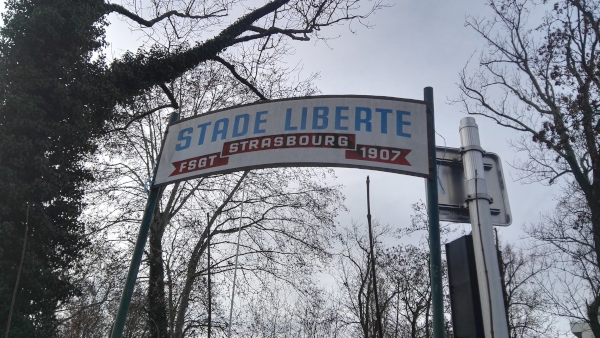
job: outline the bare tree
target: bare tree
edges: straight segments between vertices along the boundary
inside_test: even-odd
[[[523,180],[527,182],[543,182],[551,184],[564,176],[566,184],[575,184],[590,213],[591,235],[593,250],[585,252],[596,267],[600,262],[600,118],[598,111],[600,82],[598,68],[598,57],[600,37],[600,2],[593,0],[562,0],[555,3],[521,0],[489,0],[488,4],[494,14],[491,19],[472,16],[467,18],[466,24],[480,34],[487,44],[479,59],[478,65],[473,69],[468,66],[461,72],[459,86],[463,94],[456,102],[461,104],[467,113],[487,116],[503,126],[522,132],[522,137],[513,143],[516,149],[525,153],[526,159],[516,164],[521,170]],[[600,299],[598,292],[589,292],[581,306],[585,306],[586,316],[596,337],[600,337],[599,311]],[[597,274],[597,269],[591,269],[588,274]]]
[[[571,322],[591,322],[590,311],[594,304],[590,299],[595,299],[600,296],[600,272],[594,255],[595,247],[591,219],[591,214],[582,192],[578,188],[578,184],[573,183],[563,188],[563,192],[557,201],[555,210],[544,215],[539,223],[529,225],[526,229],[532,240],[530,244],[532,248],[528,254],[541,272],[536,275],[535,280],[537,285],[536,292],[541,292],[538,298],[545,300],[544,311],[555,316],[566,318]]]
[[[501,246],[496,236],[499,261],[503,285],[506,311],[509,328],[509,337],[514,338],[541,337],[539,336],[554,337],[560,336],[556,322],[557,318],[549,308],[550,301],[547,286],[543,281],[547,278],[554,279],[550,276],[551,266],[545,258],[539,256],[536,249],[527,250],[508,244]]]
[[[151,226],[146,268],[141,271],[141,288],[148,294],[144,309],[148,317],[147,329],[152,337],[183,336],[204,330],[206,326],[206,281],[207,263],[204,258],[209,240],[213,252],[211,266],[221,287],[215,290],[217,323],[217,329],[223,329],[229,325],[222,314],[228,303],[224,293],[231,282],[233,256],[238,230],[242,233],[240,268],[244,273],[242,283],[254,284],[264,279],[263,273],[271,274],[292,286],[299,287],[319,262],[328,257],[327,250],[333,229],[333,218],[342,200],[338,188],[325,182],[332,172],[326,169],[290,168],[254,171],[249,173],[215,176],[173,185],[161,191],[161,199]],[[237,81],[227,68],[216,62],[207,67],[191,73],[189,77],[146,95],[123,109],[133,118],[124,125],[115,125],[96,161],[89,164],[97,169],[98,181],[88,190],[89,208],[86,212],[90,238],[105,252],[124,252],[117,255],[123,273],[143,207],[150,173],[159,149],[168,111],[159,109],[172,98],[182,103],[180,112],[191,115],[254,99],[255,94]],[[275,97],[315,92],[309,81],[290,81],[287,77],[290,71],[271,72],[269,67],[262,66],[257,76],[267,72],[264,78],[269,94]],[[121,286],[120,276],[112,276],[113,291]],[[95,284],[109,278],[96,269]],[[207,92],[203,89],[206,82],[219,89]],[[211,215],[208,225],[205,218],[206,212]],[[244,214],[240,215],[243,203]]]
[[[423,203],[417,203],[413,205],[414,213],[410,224],[400,225],[395,229],[374,222],[374,237],[377,269],[377,284],[383,321],[384,337],[409,337],[413,338],[432,337],[432,319],[428,240],[426,235],[428,227],[426,209]],[[375,336],[375,315],[373,295],[374,286],[370,277],[370,251],[365,227],[358,224],[354,224],[342,231],[338,237],[342,248],[335,266],[342,318],[347,336],[368,338]],[[443,227],[442,232],[445,238],[456,231],[449,227]],[[410,236],[417,236],[418,245],[404,243]],[[451,333],[451,323],[447,322],[447,334]],[[444,263],[443,278],[447,278],[447,270]],[[449,302],[445,302],[446,312],[449,313]],[[446,287],[445,294],[450,291]]]
[[[364,226],[354,223],[350,227],[344,230],[338,237],[342,247],[338,260],[339,270],[337,278],[341,296],[343,309],[347,313],[345,323],[349,332],[353,332],[357,336],[366,338],[377,336],[375,303],[374,298],[374,287],[372,275],[370,247],[367,233]],[[385,226],[382,230],[377,222],[373,222],[374,226],[373,237],[376,266],[381,267],[381,237],[390,234],[390,228]],[[384,281],[383,276],[378,276],[381,285],[377,285],[380,296],[380,310],[382,314],[387,312],[384,304],[388,303],[390,296],[397,294],[393,290],[391,295],[386,296],[382,288]],[[380,269],[377,273],[382,274]]]
[[[301,291],[291,288],[276,280],[272,280],[265,286],[267,290],[257,290],[254,297],[245,297],[243,307],[246,311],[240,312],[235,330],[235,337],[279,338],[284,337],[316,338],[321,337],[346,337],[341,326],[340,318],[341,314],[331,293],[322,289],[323,285],[319,285],[317,278],[310,283],[305,285]]]

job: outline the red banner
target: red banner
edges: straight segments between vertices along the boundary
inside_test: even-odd
[[[222,152],[200,156],[171,163],[176,169],[168,176],[173,176],[229,164],[229,156],[251,152],[274,149],[295,148],[327,148],[346,149],[345,158],[352,160],[359,160],[393,164],[405,166],[412,166],[405,157],[412,151],[408,149],[355,144],[355,134],[321,133],[300,133],[296,134],[275,135],[246,139],[240,141],[224,143]]]
[[[172,164],[176,169],[168,176],[172,176],[191,172],[219,166],[228,165],[229,157],[221,157],[219,153],[210,154],[196,157],[181,161],[173,162]]]
[[[241,141],[227,142],[224,145],[222,155],[226,156],[244,153],[264,150],[288,148],[332,148],[355,149],[355,134],[323,133],[299,133],[297,134],[292,134],[274,135],[245,139]]]
[[[407,149],[376,146],[364,145],[358,144],[356,150],[346,150],[345,159],[361,160],[379,162],[397,164],[397,165],[412,166],[407,160],[406,157],[412,150]]]

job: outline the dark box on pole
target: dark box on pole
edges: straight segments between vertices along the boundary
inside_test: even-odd
[[[450,297],[453,328],[455,338],[484,338],[483,322],[478,285],[474,253],[473,240],[471,235],[467,235],[446,244],[446,253],[447,259],[450,290]]]

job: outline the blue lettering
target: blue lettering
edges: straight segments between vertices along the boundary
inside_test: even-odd
[[[265,133],[265,131],[264,129],[260,129],[261,126],[260,125],[266,122],[266,119],[261,119],[261,116],[266,114],[269,112],[267,111],[262,111],[256,113],[254,128],[254,134]]]
[[[381,113],[381,133],[383,134],[387,134],[387,118],[389,113],[390,115],[393,111],[390,109],[385,109],[377,108],[376,111],[377,112]]]
[[[291,122],[292,110],[291,108],[288,108],[286,111],[285,130],[288,131],[297,130],[298,128],[294,126],[291,126]]]
[[[403,121],[403,116],[406,115],[411,115],[411,113],[406,111],[396,111],[396,119],[397,135],[400,136],[411,138],[411,134],[403,132],[403,126],[408,125],[406,126],[411,126],[411,122]]]
[[[212,140],[210,141],[215,142],[217,139],[217,137],[220,133],[221,137],[221,140],[223,140],[227,137],[227,133],[229,120],[228,118],[224,118],[216,121],[215,124],[213,131]]]
[[[307,118],[307,109],[308,108],[304,107],[302,109],[301,121],[301,125],[300,126],[301,130],[306,130]]]
[[[312,128],[313,130],[326,129],[328,126],[328,115],[329,111],[328,107],[314,107],[313,112],[313,117]],[[320,125],[319,121],[321,121]]]
[[[198,125],[199,130],[200,128],[200,133],[198,145],[202,145],[204,141],[205,136],[207,127],[208,126],[212,123],[210,122],[209,122],[202,124]]]
[[[242,136],[247,134],[250,116],[249,114],[243,114],[235,117],[232,135],[233,137],[237,137]],[[244,119],[243,120],[242,131],[239,131],[239,128],[240,120]]]
[[[336,107],[335,118],[335,129],[338,130],[348,130],[348,127],[344,126],[341,125],[341,121],[344,120],[348,120],[348,116],[343,116],[342,113],[343,110],[349,110],[349,107]]]
[[[371,121],[372,113],[370,108],[362,107],[356,107],[355,114],[355,129],[356,131],[360,131],[361,129],[360,125],[363,124],[365,125],[365,131],[370,132],[371,132]],[[365,113],[365,117],[363,119],[362,115],[362,111],[363,112]]]
[[[191,140],[191,136],[184,136],[185,134],[189,134],[193,133],[193,128],[187,128],[180,131],[178,137],[178,141],[184,141],[186,142],[182,145],[183,144],[177,144],[175,148],[177,152],[178,151],[183,150],[189,147]]]

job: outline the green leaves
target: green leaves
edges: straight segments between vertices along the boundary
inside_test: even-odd
[[[3,68],[0,74],[0,159],[0,245],[0,271],[0,318],[7,318],[23,241],[26,203],[31,203],[30,230],[22,277],[19,284],[11,327],[11,337],[56,337],[55,311],[58,304],[77,292],[68,278],[69,271],[87,244],[83,234],[83,226],[78,219],[81,210],[84,185],[93,176],[82,164],[82,159],[95,150],[93,136],[101,132],[105,118],[112,110],[112,106],[95,98],[98,79],[103,72],[103,63],[91,61],[92,54],[103,45],[103,25],[94,9],[94,1],[54,1],[50,2],[14,1],[8,4],[4,26],[1,31],[0,58]]]

